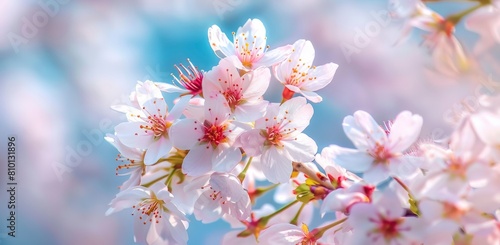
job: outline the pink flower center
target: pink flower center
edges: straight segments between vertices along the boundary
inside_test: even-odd
[[[263,46],[259,45],[255,42],[258,37],[253,35],[252,43],[248,42],[248,37],[243,32],[241,35],[241,40],[239,37],[235,37],[235,33],[233,31],[234,44],[237,51],[238,49],[238,55],[240,60],[244,66],[248,68],[252,68],[253,62],[257,61],[261,58],[263,53],[270,47],[268,45],[263,51]]]
[[[226,125],[217,125],[211,124],[206,121],[205,120],[204,131],[204,136],[198,141],[202,142],[206,142],[211,144],[215,147],[216,147],[221,143],[225,143],[228,139],[225,134],[226,129]]]
[[[160,211],[163,207],[163,205],[164,201],[162,200],[157,199],[156,197],[151,197],[153,198],[143,200],[143,201],[138,204],[138,207],[134,205],[134,206],[131,208],[136,209],[134,214],[133,212],[132,215],[139,214],[137,215],[140,220],[143,220],[143,224],[146,225],[148,221],[149,223],[153,222],[153,218],[157,224],[158,222],[159,224],[159,219],[163,218],[162,217]]]
[[[165,116],[161,116],[154,114],[156,115],[150,116],[149,115],[147,119],[149,124],[145,125],[141,125],[140,128],[145,130],[146,134],[148,131],[152,131],[155,137],[166,136],[168,133],[168,129],[171,125],[173,123],[166,121]]]
[[[282,146],[281,141],[283,139],[283,135],[281,134],[280,129],[278,126],[279,125],[275,125],[272,127],[267,128],[267,130],[265,134],[266,136],[266,140],[269,144],[277,146]]]
[[[115,160],[126,164],[119,165],[115,170],[116,170],[116,175],[120,175],[118,171],[125,170],[141,168],[143,176],[145,173],[145,166],[146,166],[142,160],[138,161],[125,157],[120,154],[119,153],[117,157]],[[145,153],[144,151],[143,156],[144,158]],[[124,163],[127,162],[129,163]]]
[[[214,201],[221,201],[221,204],[226,204],[226,202],[227,198],[226,198],[222,195],[221,191],[215,190],[210,186],[209,189],[210,194],[209,197]],[[209,186],[202,186],[201,189],[204,189],[208,187]]]
[[[242,88],[240,88],[239,84],[232,84],[232,87],[228,88],[227,90],[222,92],[222,93],[226,99],[231,109],[234,110],[237,105],[240,104],[242,97]]]
[[[456,220],[458,221],[468,210],[468,208],[459,206],[454,204],[455,203],[444,202],[443,205],[443,216],[449,219]]]
[[[201,94],[202,92],[202,87],[203,73],[196,68],[190,61],[188,58],[188,61],[190,65],[188,68],[181,64],[179,65],[183,70],[180,69],[177,65],[173,66],[178,70],[180,79],[179,79],[172,74],[172,75],[177,83],[178,83],[183,87],[190,91],[191,94],[194,95]],[[186,73],[188,75],[184,75],[183,69]]]
[[[452,176],[456,176],[456,177],[465,179],[466,177],[467,165],[463,163],[460,159],[453,156],[446,162],[447,164],[447,166],[446,171],[450,173]]]
[[[387,164],[389,161],[394,155],[386,148],[382,145],[377,143],[375,147],[369,151],[369,154],[375,159],[375,163],[378,163]]]
[[[378,227],[373,231],[383,236],[386,241],[391,240],[399,236],[400,235],[400,231],[399,226],[403,221],[402,217],[397,219],[391,220],[389,220],[384,217],[380,216],[380,220],[376,223],[378,223]]]

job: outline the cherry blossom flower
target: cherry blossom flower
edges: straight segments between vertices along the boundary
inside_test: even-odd
[[[120,165],[116,168],[117,174],[115,175],[130,175],[129,179],[119,187],[123,190],[131,188],[140,184],[141,180],[141,176],[145,174],[146,169],[146,165],[144,163],[144,151],[139,150],[135,148],[131,148],[123,145],[115,135],[107,134],[105,138],[108,142],[114,146],[120,153],[116,159],[116,161],[125,162],[129,162],[125,164]],[[119,174],[118,172],[124,170],[128,170],[130,171],[125,173]]]
[[[397,197],[390,192],[385,192],[372,203],[358,203],[351,208],[351,212],[347,221],[353,226],[353,232],[352,239],[349,244],[406,244],[421,245],[422,233],[425,226],[417,217],[403,217],[405,212],[403,208],[397,205]]]
[[[315,51],[310,41],[307,41],[302,39],[295,42],[293,46],[293,51],[289,58],[278,65],[274,66],[274,75],[285,87],[283,94],[283,99],[290,99],[294,93],[299,93],[311,101],[317,103],[322,101],[322,97],[314,92],[327,86],[332,80],[338,66],[337,64],[331,63],[316,67],[312,65],[315,55]]]
[[[144,157],[144,164],[149,165],[154,164],[163,156],[169,152],[172,147],[170,140],[169,133],[170,127],[175,120],[179,118],[187,102],[188,101],[184,100],[173,107],[172,111],[168,112],[168,107],[163,98],[160,91],[151,81],[146,81],[143,86],[138,86],[136,93],[138,103],[141,109],[140,113],[129,115],[133,118],[137,118],[134,121],[121,123],[115,127],[116,136],[125,146],[147,150]],[[147,89],[148,93],[142,93],[141,89]]]
[[[208,36],[210,44],[215,53],[219,58],[223,58],[227,57],[233,64],[236,68],[244,70],[252,70],[261,67],[268,67],[284,60],[291,53],[291,46],[285,46],[269,51],[266,45],[266,30],[262,22],[257,19],[249,19],[241,28],[240,26],[235,34],[233,31],[233,44],[227,37],[218,26],[214,25],[208,29]]]
[[[188,223],[186,218],[171,201],[174,197],[166,190],[161,190],[156,193],[149,189],[142,187],[133,187],[135,188],[125,190],[117,194],[116,198],[111,201],[110,207],[106,213],[108,215],[115,213],[127,208],[131,208],[135,211],[131,214],[135,217],[134,232],[134,241],[138,243],[146,244],[186,244],[188,239],[187,233]]]
[[[189,66],[187,67],[181,64],[178,66],[176,65],[174,66],[177,70],[179,74],[179,79],[173,74],[171,74],[174,79],[175,83],[173,84],[163,83],[158,82],[154,84],[162,91],[170,93],[181,93],[181,95],[191,94],[192,96],[201,95],[202,93],[202,82],[204,78],[204,72],[199,70],[192,64],[190,60],[188,59]]]
[[[391,175],[400,176],[405,176],[415,174],[418,168],[412,158],[403,154],[418,138],[422,124],[422,118],[407,111],[402,112],[396,117],[388,135],[374,120],[369,114],[363,111],[356,111],[353,116],[346,117],[343,122],[344,132],[357,148],[356,150],[344,148],[337,146],[332,146],[331,150],[335,152],[333,161],[350,171],[357,172],[362,172],[364,180],[372,184],[378,184],[386,179]]]
[[[246,153],[251,156],[257,156],[261,155],[261,164],[262,170],[268,180],[275,183],[279,182],[282,183],[288,181],[292,172],[292,161],[301,162],[307,162],[312,161],[317,150],[317,145],[310,137],[302,133],[302,132],[308,125],[313,113],[313,108],[303,97],[298,97],[287,101],[280,106],[276,104],[269,105],[265,116],[256,121],[255,128],[244,133],[238,138],[238,144],[242,146]]]
[[[185,190],[190,191],[196,187],[202,190],[201,194],[194,204],[194,214],[196,218],[204,223],[210,223],[216,221],[224,215],[229,215],[239,220],[244,220],[248,218],[251,212],[250,199],[247,192],[243,188],[238,178],[232,174],[218,173],[212,173],[214,174],[198,177],[200,180],[195,180],[195,184],[186,187]],[[202,186],[198,186],[201,182]]]
[[[240,76],[238,71],[228,59],[222,59],[219,64],[206,74],[203,84],[203,93],[205,96],[220,93],[225,97],[233,115],[238,121],[248,122],[256,120],[264,115],[268,102],[261,98],[268,88],[271,75],[268,68],[259,68]]]
[[[185,174],[192,176],[199,176],[213,170],[223,172],[229,172],[235,167],[242,158],[241,150],[233,145],[235,138],[245,129],[233,123],[231,116],[229,105],[223,96],[217,94],[212,97],[205,99],[204,115],[196,119],[192,118],[183,119],[179,121],[172,126],[171,135],[173,143],[176,148],[190,151],[183,160],[182,169]]]

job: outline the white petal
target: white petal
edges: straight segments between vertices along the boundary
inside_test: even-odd
[[[307,76],[305,78],[307,82],[305,82],[303,86],[301,88],[302,90],[311,91],[316,91],[323,88],[329,84],[332,80],[335,73],[338,67],[338,65],[333,63],[329,63],[324,65],[313,68],[309,71]],[[307,79],[312,78],[312,81]]]
[[[288,224],[277,224],[272,226],[262,231],[259,237],[259,242],[264,244],[285,245],[295,245],[300,243],[305,237],[303,231],[298,227],[294,225]]]
[[[472,124],[480,139],[487,144],[494,145],[500,145],[500,116],[494,114],[486,111],[473,115],[470,119]]]
[[[216,55],[220,58],[222,58],[235,54],[235,48],[233,44],[234,43],[231,43],[227,37],[221,30],[218,26],[214,25],[208,29],[208,36],[210,44]]]
[[[269,102],[267,101],[262,100],[260,101],[256,101],[251,103],[247,102],[243,104],[237,106],[234,112],[234,115],[237,120],[243,122],[252,122],[260,118],[265,114],[267,106]]]
[[[186,93],[190,91],[176,86],[172,84],[157,82],[154,84],[162,91],[169,93]]]
[[[192,148],[196,144],[199,142],[198,139],[202,138],[204,134],[203,129],[203,125],[196,120],[192,119],[183,119],[171,126],[170,131],[170,138],[172,142],[175,147],[184,150],[188,150]]]
[[[242,147],[246,154],[253,157],[258,156],[262,153],[262,149],[264,145],[265,139],[260,133],[260,129],[253,129],[248,131],[241,134],[237,139],[235,143],[235,147]]]
[[[333,156],[333,162],[345,168],[350,171],[359,173],[367,171],[371,167],[373,163],[373,158],[368,154],[366,152],[353,149],[344,148],[339,146],[331,145],[331,149]]]
[[[145,115],[151,116],[155,116],[159,118],[163,118],[168,112],[168,107],[166,103],[163,98],[154,98],[144,102],[142,106],[142,109]]]
[[[296,97],[287,101],[280,106],[279,112],[277,117],[279,121],[283,118],[284,122],[288,121],[287,125],[283,125],[281,131],[288,133],[288,129],[293,130],[294,134],[293,135],[297,134],[303,131],[309,124],[314,112],[313,108],[311,104],[306,104],[306,100],[301,97]],[[290,137],[295,137],[294,135]]]
[[[147,124],[143,122],[126,122],[118,125],[115,128],[116,135],[121,142],[125,145],[129,147],[144,149],[148,148],[150,144],[154,142],[154,134],[151,130],[146,131],[140,127]]]
[[[210,196],[212,192],[212,191],[208,190],[204,192],[203,193],[196,202],[195,205],[194,210],[194,214],[197,220],[201,220],[204,223],[210,223],[215,221],[219,219],[222,215],[222,210],[219,204],[218,200],[213,200]]]
[[[142,199],[149,198],[149,193],[146,191],[147,189],[143,187],[134,187],[136,188],[128,189],[124,190],[118,193],[115,198],[111,201],[110,205],[111,207],[107,210],[106,215],[111,215],[109,214],[115,213],[127,208],[131,208],[134,205],[138,204]]]
[[[182,172],[190,176],[199,176],[204,174],[208,172],[212,169],[211,159],[213,154],[213,150],[212,147],[206,144],[197,145],[191,149],[185,158],[182,164]]]
[[[322,97],[316,93],[311,91],[306,91],[301,89],[300,92],[305,98],[314,103],[318,103],[322,101]]]
[[[388,178],[389,176],[389,170],[387,166],[382,164],[374,164],[373,167],[364,172],[363,177],[364,180],[368,183],[375,185],[377,185]]]
[[[417,139],[419,137],[423,121],[422,117],[418,115],[414,115],[408,111],[402,111],[396,118],[390,129],[389,139],[390,149],[394,152],[401,152],[405,150],[411,146]]]
[[[302,162],[308,162],[313,160],[318,148],[315,141],[307,135],[303,134],[298,134],[295,139],[283,141],[282,142],[285,147],[285,150],[289,153],[292,158],[291,161]]]
[[[205,98],[205,104],[204,108],[205,112],[205,120],[215,125],[220,125],[229,118],[231,114],[231,110],[225,98],[222,94],[216,94],[209,97],[208,98],[208,94]]]
[[[264,151],[261,157],[261,164],[263,173],[267,177],[270,182],[277,183],[283,183],[287,182],[290,178],[293,169],[291,160],[286,157],[283,151],[279,150],[273,146],[268,149]]]
[[[177,100],[176,100],[175,104],[170,112],[167,117],[167,121],[173,121],[179,119],[182,115],[185,110],[189,104],[191,98],[192,97],[188,95],[186,96],[182,96]]]
[[[358,203],[354,205],[350,210],[350,214],[348,220],[349,224],[363,232],[364,231],[368,231],[372,229],[376,226],[375,222],[379,220],[377,208],[373,204],[367,203]],[[357,235],[362,235],[361,233]]]
[[[144,158],[144,162],[146,165],[150,165],[155,163],[162,157],[169,153],[172,148],[172,144],[168,138],[162,136],[150,145],[146,151],[145,157]]]
[[[271,76],[270,70],[267,68],[260,68],[248,73],[242,76],[241,82],[243,97],[249,100],[259,99],[267,90],[270,82]]]
[[[137,150],[137,149],[125,146],[118,138],[116,135],[108,134],[106,134],[105,140],[109,142],[111,144],[125,157],[134,160],[142,160],[142,151]]]
[[[230,172],[238,163],[242,158],[242,156],[241,152],[239,148],[231,147],[225,147],[221,145],[219,145],[212,156],[212,163],[213,169],[214,171],[223,172]]]
[[[344,118],[343,125],[344,131],[347,136],[353,143],[357,148],[363,150],[367,149],[371,149],[377,142],[381,144],[387,141],[387,137],[385,131],[379,126],[371,116],[371,115],[366,112],[362,111],[356,111],[353,116],[348,116]]]
[[[276,64],[283,61],[291,54],[293,47],[292,45],[288,45],[280,47],[266,52],[263,57],[256,62],[254,63],[254,67],[268,67]]]

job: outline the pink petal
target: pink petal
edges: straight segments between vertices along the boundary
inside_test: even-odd
[[[366,182],[375,185],[381,184],[380,183],[385,180],[389,177],[389,171],[386,165],[378,164],[374,164],[373,167],[363,173],[363,178]]]
[[[213,154],[213,151],[212,147],[206,144],[197,145],[191,149],[185,158],[182,165],[182,172],[190,176],[199,176],[208,172],[212,169],[212,165],[210,160]]]
[[[293,169],[292,165],[292,161],[287,158],[282,150],[278,150],[276,147],[272,146],[270,148],[264,151],[261,157],[261,163],[262,171],[269,181],[275,183],[283,183],[287,182],[290,178]]]
[[[272,66],[276,64],[285,60],[292,52],[293,46],[291,45],[287,45],[282,47],[281,47],[265,52],[264,56],[254,63],[254,67],[267,67]]]
[[[192,119],[183,119],[171,126],[170,131],[170,138],[174,146],[182,150],[188,150],[192,148],[196,144],[200,141],[197,140],[200,139],[204,136],[203,125],[199,121]]]
[[[347,136],[353,143],[358,149],[362,150],[371,149],[377,143],[381,144],[387,141],[387,137],[385,131],[379,126],[371,116],[371,115],[366,112],[362,111],[356,111],[353,116],[348,116],[344,118],[343,125],[344,131]]]
[[[214,25],[208,29],[208,36],[210,44],[215,53],[219,58],[223,58],[227,56],[234,55],[235,53],[235,48],[233,44],[234,43],[231,43],[227,37],[221,30],[218,26]]]
[[[402,152],[408,148],[418,139],[422,125],[423,121],[422,117],[418,115],[414,115],[408,111],[402,111],[396,118],[394,122],[391,127],[390,132],[389,139],[390,149],[394,152]]]
[[[283,141],[282,142],[285,147],[285,149],[292,158],[291,161],[302,162],[308,162],[313,160],[318,148],[315,141],[307,135],[303,134],[298,134],[294,139]]]
[[[333,162],[345,168],[350,171],[359,173],[367,171],[371,167],[373,162],[373,158],[365,152],[353,149],[345,148],[338,146],[333,145],[329,147],[334,155]]]
[[[270,69],[266,68],[260,68],[248,73],[242,76],[241,82],[243,97],[249,100],[253,100],[258,99],[267,91],[271,77]]]
[[[169,153],[172,148],[172,144],[168,138],[162,136],[161,137],[151,144],[146,151],[145,157],[144,158],[144,162],[146,165],[150,165],[155,163],[162,157]]]
[[[116,135],[121,142],[125,145],[129,147],[135,148],[146,149],[148,148],[150,144],[154,142],[153,132],[148,130],[147,132],[140,127],[147,124],[143,122],[125,122],[121,123],[115,127],[115,131]]]
[[[231,110],[226,100],[222,94],[215,94],[205,98],[205,109],[204,107],[205,112],[204,114],[207,121],[214,125],[220,125],[224,122],[229,118],[231,114]]]
[[[223,172],[230,172],[239,162],[242,158],[242,155],[240,149],[235,147],[230,147],[219,145],[215,151],[211,158],[212,160],[212,167],[214,171]]]
[[[338,65],[333,63],[329,63],[324,65],[313,68],[309,71],[304,84],[301,88],[302,90],[311,91],[316,91],[323,88],[329,84],[332,80],[335,73],[338,67]],[[313,80],[308,80],[310,78]]]
[[[295,245],[300,243],[305,237],[303,231],[298,227],[294,225],[281,223],[279,224],[273,225],[266,229],[262,231],[259,237],[259,242],[264,244],[285,245]]]

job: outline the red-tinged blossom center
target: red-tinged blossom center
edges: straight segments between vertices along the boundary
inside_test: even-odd
[[[389,163],[389,161],[394,155],[386,148],[384,146],[377,143],[375,147],[368,153],[374,158],[376,163],[380,163],[385,164]]]
[[[189,66],[187,67],[183,66],[185,65],[180,64],[179,66],[175,65],[173,66],[178,70],[179,74],[179,78],[175,77],[172,73],[172,75],[177,83],[188,90],[189,90],[192,95],[197,95],[202,93],[202,88],[203,72],[199,71],[198,68],[193,65],[189,59],[188,58]]]
[[[163,205],[164,201],[162,200],[157,199],[156,197],[151,197],[153,198],[146,199],[141,202],[136,206],[131,207],[136,210],[135,211],[132,215],[136,216],[141,220],[142,220],[144,225],[146,225],[149,221],[149,223],[156,222],[154,223],[159,223],[159,221],[162,217],[160,212],[163,208]]]
[[[205,122],[204,129],[204,136],[198,141],[205,142],[211,144],[215,147],[222,143],[227,142],[228,139],[225,134],[226,129],[226,125],[216,125]]]
[[[402,223],[403,219],[401,218],[396,219],[392,220],[387,219],[384,217],[380,217],[380,219],[378,223],[378,227],[376,228],[375,232],[379,233],[383,236],[386,241],[391,240],[399,236],[400,232],[399,225]]]

